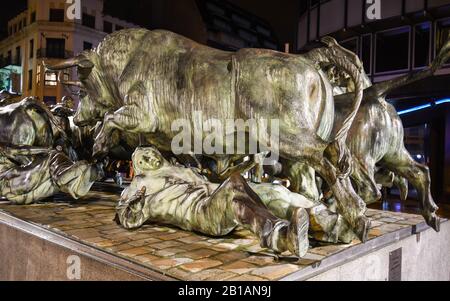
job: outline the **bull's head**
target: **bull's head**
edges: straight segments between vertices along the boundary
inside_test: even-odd
[[[108,111],[108,109],[102,101],[101,86],[96,75],[98,73],[95,69],[96,67],[92,60],[88,58],[90,53],[83,53],[76,57],[65,60],[51,66],[44,65],[46,70],[57,72],[61,75],[62,71],[67,69],[76,67],[78,73],[79,81],[65,81],[58,77],[60,83],[64,85],[79,88],[80,103],[74,118],[74,123],[79,126],[83,126],[91,124],[95,124],[96,121],[101,120]]]

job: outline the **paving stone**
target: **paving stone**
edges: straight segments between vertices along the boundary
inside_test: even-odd
[[[154,238],[148,238],[149,237],[147,234],[147,238],[135,241],[134,240],[129,242],[130,245],[138,247],[145,246],[152,244],[161,242],[161,240]]]
[[[192,273],[196,273],[207,269],[219,266],[223,263],[217,260],[207,259],[202,259],[193,262],[181,265],[180,268],[184,270]]]
[[[379,227],[377,227],[371,230],[378,230],[381,232],[381,236],[382,235],[394,232],[404,228],[408,227],[407,225],[397,224],[386,224]]]
[[[207,249],[201,248],[203,249],[199,249],[183,253],[182,255],[189,258],[196,259],[200,259],[213,256],[214,255],[218,254],[218,252],[213,250]]]
[[[193,243],[205,240],[207,239],[204,237],[189,235],[191,236],[182,237],[184,238],[180,238],[177,240],[183,243]]]
[[[249,273],[257,267],[257,266],[248,262],[242,261],[238,261],[227,265],[222,266],[221,269],[230,272],[237,274],[247,274]]]
[[[144,255],[139,255],[133,258],[143,263],[145,263],[151,261],[158,260],[159,258],[159,257],[149,254],[142,254]]]
[[[251,256],[243,260],[246,262],[248,262],[256,265],[261,266],[272,264],[275,262],[275,258],[274,257],[264,256]]]
[[[97,243],[106,241],[106,239],[102,237],[93,237],[91,238],[82,239],[86,242],[91,243]]]
[[[179,266],[189,264],[193,262],[193,260],[189,258],[169,258],[167,259],[162,259],[150,260],[151,265],[163,270],[165,270]]]
[[[396,222],[396,224],[405,225],[407,225],[414,226],[419,224],[423,222],[417,222],[417,220],[411,220],[405,219],[407,220],[404,220]]]
[[[168,249],[159,250],[154,253],[156,256],[163,257],[169,257],[175,255],[179,253],[185,252],[186,251],[182,249],[172,248],[166,248]],[[183,256],[185,256],[184,254]]]
[[[149,250],[144,248],[138,247],[140,248],[134,248],[126,250],[119,251],[119,254],[132,257],[139,255],[143,255],[144,254],[149,253]]]
[[[312,249],[309,252],[311,253],[320,255],[325,256],[330,256],[338,253],[348,248],[350,246],[346,245],[327,245],[329,246],[325,246]]]
[[[228,279],[234,277],[239,276],[236,274],[234,274],[230,272],[226,272],[222,270],[218,269],[210,269],[197,273],[196,273],[190,276],[190,278],[194,281],[205,281],[203,280],[212,281],[220,281]]]
[[[96,243],[93,243],[98,247],[111,247],[119,245],[121,243],[119,243],[115,241],[108,240],[104,240]]]
[[[299,270],[299,266],[291,264],[285,264],[281,265],[271,266],[265,267],[261,267],[254,270],[253,270],[251,274],[256,276],[265,278],[269,280],[276,280],[288,275],[289,275]]]
[[[190,279],[190,278],[192,275],[193,274],[189,272],[176,267],[177,268],[172,268],[168,270],[165,271],[167,275],[168,275],[174,278],[182,280]]]
[[[370,228],[372,229],[380,226],[385,224],[385,222],[382,222],[378,220],[375,220],[371,221],[371,223]]]
[[[159,237],[160,239],[165,241],[168,240],[174,240],[186,237],[190,235],[189,233],[183,232],[176,232],[178,233],[168,234],[169,235]]]
[[[190,251],[204,248],[209,246],[211,245],[203,241],[202,241],[200,242],[189,244],[180,245],[179,248],[181,248],[187,251]],[[223,251],[223,249],[221,249],[217,250],[213,247],[210,248],[216,251]]]
[[[115,246],[105,248],[113,252],[117,252],[125,250],[134,248],[134,246],[130,245],[126,243],[124,244],[122,244]]]
[[[374,228],[369,230],[368,234],[368,238],[371,239],[378,237],[383,235],[382,231],[381,231],[378,226],[378,228]]]
[[[239,247],[237,244],[229,243],[219,243],[215,245],[211,248],[217,251],[235,250],[236,249]]]
[[[257,276],[249,275],[241,275],[241,276],[230,278],[226,280],[229,281],[244,282],[249,281],[264,281],[268,280]]]
[[[77,238],[82,239],[97,237],[99,237],[99,233],[97,230],[93,229],[78,229],[76,230],[71,230],[67,231],[68,234]]]
[[[164,241],[166,242],[156,243],[150,244],[149,246],[155,249],[161,250],[167,248],[177,247],[183,245],[179,242],[175,241]]]
[[[399,221],[400,220],[404,220],[401,218],[387,217],[383,217],[385,218],[382,218],[378,220],[379,222],[388,223],[395,223]]]
[[[221,253],[217,255],[214,256],[213,259],[217,259],[217,260],[221,261],[226,264],[232,262],[247,258],[248,255],[246,253],[242,252],[239,252],[231,251],[229,252]]]

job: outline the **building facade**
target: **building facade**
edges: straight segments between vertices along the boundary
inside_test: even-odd
[[[150,6],[149,15],[152,29],[166,29],[190,38],[202,44],[221,49],[234,51],[238,49],[247,47],[262,48],[281,50],[280,44],[272,27],[265,20],[258,17],[225,0],[153,0],[146,5]]]
[[[429,65],[450,35],[450,0],[381,0],[377,1],[359,0],[301,0],[302,7],[298,25],[297,51],[301,53],[310,50],[317,40],[326,35],[333,36],[345,47],[357,54],[363,63],[366,72],[374,82],[384,81],[412,71],[420,70]],[[390,94],[388,99],[397,108],[405,127],[405,140],[407,147],[415,159],[430,166],[432,175],[433,195],[442,202],[450,202],[450,63],[438,72],[435,77],[399,89]]]
[[[27,9],[8,22],[8,37],[0,42],[0,88],[26,96],[35,96],[49,105],[55,104],[65,95],[70,95],[70,91],[58,84],[58,75],[53,72],[45,72],[43,63],[52,64],[66,58],[72,57],[86,49],[90,49],[98,45],[108,33],[125,28],[138,27],[135,25],[103,14],[103,0],[81,0],[81,18],[70,20],[67,13],[69,6],[65,0],[52,0],[48,1],[34,0],[28,0]],[[65,80],[73,79],[77,75],[74,71],[63,74]]]

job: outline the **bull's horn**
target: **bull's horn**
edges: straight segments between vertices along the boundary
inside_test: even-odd
[[[83,87],[82,83],[78,81],[61,81],[59,82],[63,85],[69,86],[73,86],[76,87],[81,88]]]
[[[63,73],[61,70],[58,75],[58,82],[63,85],[70,86],[78,87],[79,88],[83,88],[83,86],[81,82],[79,81],[66,81],[61,78],[61,77]]]
[[[93,68],[94,64],[88,59],[84,56],[83,55],[79,55],[79,56],[72,58],[64,60],[54,65],[47,65],[44,61],[44,66],[47,72],[48,71],[56,71],[63,70],[75,67],[86,68],[86,69]]]

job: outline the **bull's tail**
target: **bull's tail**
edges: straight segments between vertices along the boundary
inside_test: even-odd
[[[332,145],[336,152],[338,165],[342,176],[345,177],[349,175],[351,171],[351,158],[346,144],[347,136],[359,109],[363,98],[364,87],[363,66],[358,57],[351,52],[343,48],[333,39],[329,37],[325,37],[322,41],[328,47],[315,49],[305,55],[320,66],[332,64],[348,73],[354,82],[355,86],[355,91],[353,103],[350,112],[344,120],[340,129],[336,132]]]
[[[24,102],[25,109],[34,109],[36,110],[45,116],[53,130],[54,134],[55,134],[59,133],[64,140],[68,142],[68,138],[66,132],[62,129],[57,120],[53,114],[47,107],[46,105],[39,101],[34,99],[35,98],[27,98]]]

